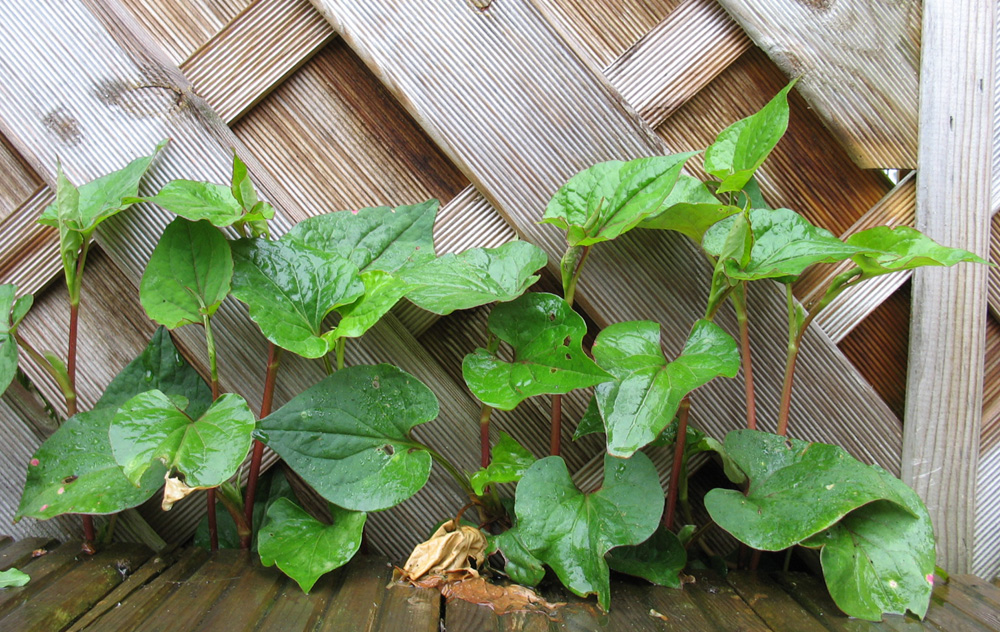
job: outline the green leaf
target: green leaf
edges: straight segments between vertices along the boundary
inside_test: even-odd
[[[244,162],[234,152],[233,159],[233,164],[230,190],[235,201],[246,211],[252,210],[258,203],[258,199],[257,194],[252,182],[249,177],[247,168]]]
[[[470,481],[473,489],[476,494],[481,496],[488,485],[495,483],[506,483],[519,481],[527,469],[536,460],[533,454],[504,432],[500,432],[499,440],[492,450],[492,457],[489,466],[472,474]]]
[[[60,254],[71,303],[79,300],[79,282],[77,270],[77,263],[82,246],[88,238],[82,226],[85,222],[79,208],[79,191],[68,179],[64,173],[61,164],[57,163],[57,179],[56,202],[45,210],[37,222],[57,227],[60,239]]]
[[[211,403],[211,391],[204,381],[176,350],[166,330],[161,327],[156,332],[146,349],[115,377],[93,409],[70,418],[35,452],[27,468],[27,480],[15,520],[25,516],[44,520],[64,513],[107,514],[137,506],[152,496],[163,483],[165,468],[157,464],[147,472],[138,488],[127,479],[114,457],[109,439],[109,427],[118,407],[137,394],[153,389],[158,389],[170,396],[185,396],[189,401],[188,412],[200,415]]]
[[[432,230],[440,202],[433,199],[419,204],[407,206],[366,208],[355,211],[343,211],[312,217],[297,224],[281,239],[298,242],[325,252],[334,252],[352,261],[360,271],[379,270],[392,273],[411,265],[431,261],[435,256]]]
[[[360,274],[364,287],[364,295],[351,304],[335,309],[342,316],[334,330],[322,335],[331,345],[339,338],[360,337],[378,322],[407,292],[409,287],[406,283],[384,271],[378,270],[370,270]]]
[[[199,418],[192,418],[176,405],[175,401],[159,390],[153,390],[135,396],[120,407],[109,428],[109,436],[115,460],[121,465],[127,478],[136,485],[155,461],[163,462],[171,474],[181,472],[185,486],[195,488],[208,488],[217,486],[232,477],[248,454],[256,421],[246,402],[241,396],[230,393],[222,395]]]
[[[812,264],[839,262],[865,251],[856,245],[846,244],[826,230],[813,225],[797,213],[788,209],[751,209],[749,219],[753,234],[753,244],[748,262],[744,263],[736,257],[719,257],[728,278],[749,281],[767,278],[776,278],[783,282],[790,282]],[[724,253],[726,241],[734,219],[727,219],[714,226],[706,234],[702,245],[708,253],[717,256]]]
[[[585,246],[613,239],[635,227],[646,218],[661,211],[678,178],[685,161],[697,152],[679,154],[636,159],[628,162],[612,161],[597,164],[575,175],[553,196],[545,211],[543,222],[554,224],[567,231],[569,246]]]
[[[269,241],[261,239],[241,239],[232,243],[234,266],[231,294],[248,305],[250,318],[256,322],[267,339],[281,347],[308,358],[322,357],[331,350],[331,342],[323,338],[323,320],[334,309],[351,303],[363,295],[365,288],[355,265],[338,254],[316,250],[293,240]]]
[[[740,212],[740,207],[722,204],[708,189],[706,185],[698,179],[685,175],[681,175],[672,191],[662,205],[662,210],[646,218],[639,224],[639,228],[670,230],[683,233],[700,244],[706,231],[713,225],[725,218]]]
[[[606,560],[611,569],[616,571],[645,579],[657,585],[681,589],[680,573],[688,562],[685,549],[676,535],[661,525],[651,537],[638,545],[614,548],[607,554]]]
[[[851,512],[833,527],[803,542],[803,546],[822,547],[821,562],[828,589],[838,607],[848,615],[879,622],[883,613],[905,614],[908,609],[921,618],[926,614],[933,587],[932,581],[935,567],[935,540],[930,518],[918,496],[897,479],[899,495],[910,500],[906,509],[886,501],[876,501]]]
[[[582,348],[582,340],[586,332],[586,324],[561,297],[542,293],[528,293],[511,302],[498,304],[490,314],[488,325],[490,331],[513,347],[514,362],[504,362],[482,348],[466,356],[463,362],[463,376],[474,395],[487,405],[503,410],[511,410],[528,397],[543,394],[565,394],[575,389],[588,387],[609,380],[610,376],[589,359]]]
[[[574,485],[563,460],[558,457],[549,457],[538,461],[530,467],[518,485],[515,507],[521,541],[532,554],[553,569],[566,587],[580,597],[596,593],[601,607],[607,611],[610,604],[609,569],[604,557],[611,548],[639,544],[651,536],[657,528],[663,509],[663,494],[655,467],[645,454],[639,453],[630,459],[622,460],[606,455],[603,486],[596,492],[584,495]]]
[[[257,551],[257,539],[268,507],[281,497],[294,501],[295,496],[280,467],[274,467],[261,474],[258,483],[253,513],[251,551]],[[236,525],[228,511],[218,511],[216,518],[219,549],[240,549],[239,535]],[[211,549],[207,515],[198,523],[193,539],[194,546],[206,549]]]
[[[18,325],[30,309],[33,299],[32,295],[27,294],[15,300],[16,288],[13,284],[1,284],[0,289],[0,394],[4,393],[16,375],[18,364],[19,350],[14,334]]]
[[[724,442],[725,450],[751,481],[747,495],[734,490],[713,489],[705,497],[706,509],[718,525],[751,547],[771,551],[783,550],[833,526],[851,511],[878,500],[887,500],[907,509],[911,502],[894,477],[881,468],[860,463],[839,447],[818,443],[812,443],[751,430],[737,430],[728,434]]]
[[[604,433],[605,431],[604,423],[598,407],[596,397],[592,396],[585,411],[578,424],[573,436],[574,441],[589,434]]]
[[[400,272],[400,278],[411,286],[406,297],[421,308],[440,315],[447,315],[456,310],[471,308],[489,303],[510,301],[521,295],[540,278],[535,272],[547,265],[547,255],[539,248],[525,241],[514,241],[492,249],[471,249],[458,254],[448,254],[418,266],[412,266]]]
[[[858,248],[860,251],[853,259],[867,277],[925,266],[950,266],[962,262],[988,263],[973,253],[961,249],[942,246],[913,228],[902,226],[893,229],[885,226],[881,226],[858,232],[847,239],[847,244]]]
[[[780,140],[787,128],[789,115],[787,95],[795,83],[794,79],[758,112],[733,124],[721,132],[714,143],[705,151],[705,170],[722,181],[717,190],[718,193],[737,191],[743,188]]]
[[[202,323],[205,317],[212,316],[229,292],[233,269],[233,262],[228,241],[217,228],[205,221],[193,222],[178,217],[166,227],[145,269],[140,286],[140,301],[150,319],[171,329],[187,324]]]
[[[668,363],[660,349],[660,326],[650,321],[633,321],[611,325],[598,334],[593,350],[596,362],[616,379],[597,386],[595,396],[606,428],[609,455],[628,457],[655,439],[673,418],[683,397],[718,376],[734,377],[738,371],[740,362],[736,342],[718,326],[706,320],[700,320],[695,323],[680,357]]]
[[[376,511],[396,505],[414,494],[426,483],[431,467],[431,456],[424,446],[409,438],[413,426],[435,419],[438,414],[438,403],[433,393],[414,377],[390,365],[352,366],[338,371],[295,397],[283,407],[259,422],[265,443],[277,453],[308,483],[326,499],[342,507],[359,511]]]
[[[535,586],[544,578],[545,570],[542,562],[530,553],[520,539],[516,525],[500,534],[493,536],[487,536],[488,543],[487,554],[500,552],[506,560],[504,571],[511,580],[517,583],[528,586]]]
[[[699,430],[688,425],[685,444],[685,458],[689,458],[699,453],[708,452],[715,452],[722,460],[724,472],[729,480],[736,484],[743,484],[746,480],[746,476],[736,463],[726,451],[723,445],[715,439],[706,435]],[[676,437],[676,427],[674,433]]]
[[[267,510],[267,520],[260,532],[258,549],[262,565],[268,567],[276,564],[281,571],[296,581],[304,592],[308,593],[321,576],[347,563],[359,549],[367,513],[344,510],[332,505],[333,525],[327,525],[318,521],[290,500],[282,498],[273,503]]]
[[[217,227],[229,226],[243,217],[243,209],[234,196],[230,187],[206,182],[179,179],[168,182],[155,196],[143,199],[158,205],[170,212],[194,222],[205,220]]]
[[[11,568],[11,569],[0,571],[0,588],[13,587],[18,587],[26,585],[30,579],[29,575],[17,569]]]

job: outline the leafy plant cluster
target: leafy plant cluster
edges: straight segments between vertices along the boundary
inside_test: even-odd
[[[704,500],[713,522],[756,550],[777,551],[796,545],[820,549],[823,570],[836,603],[851,615],[877,620],[884,613],[926,612],[934,569],[934,538],[927,511],[915,493],[880,467],[863,465],[838,447],[787,438],[792,378],[800,338],[816,314],[842,291],[877,275],[922,266],[982,260],[968,252],[942,247],[911,228],[874,228],[841,240],[791,210],[767,207],[753,176],[787,128],[789,85],[760,112],[725,129],[703,155],[709,183],[681,173],[693,153],[600,163],[574,176],[551,200],[542,220],[566,230],[568,247],[560,264],[564,296],[527,291],[548,261],[541,249],[523,241],[437,257],[431,236],[438,202],[337,212],[307,219],[277,239],[267,229],[274,209],[259,200],[242,162],[235,157],[229,186],[175,179],[150,198],[138,197],[139,181],[163,146],[114,173],[77,188],[59,171],[56,201],[39,221],[57,227],[74,318],[89,239],[100,222],[138,202],[150,202],[176,214],[153,252],[140,285],[140,300],[149,317],[161,325],[146,350],[117,376],[91,411],[75,411],[32,457],[17,517],[49,518],[61,514],[109,514],[137,506],[165,486],[163,509],[197,489],[207,489],[223,504],[244,548],[255,544],[263,564],[279,566],[308,591],[321,575],[346,563],[359,548],[367,515],[402,503],[423,487],[435,462],[465,490],[510,578],[535,586],[550,567],[568,589],[610,607],[609,568],[675,587],[687,559],[685,547],[709,525],[675,527],[678,498],[687,519],[686,461],[696,452],[715,451],[739,490],[715,488]],[[703,318],[696,321],[679,357],[663,355],[658,322],[643,320],[612,324],[598,334],[590,354],[582,347],[587,325],[571,304],[590,249],[636,228],[678,231],[700,244],[715,268]],[[465,357],[461,371],[471,392],[481,401],[482,470],[468,474],[410,434],[413,428],[438,417],[438,400],[426,385],[393,365],[344,366],[346,344],[362,335],[403,298],[437,315],[493,303],[485,344]],[[788,368],[776,435],[756,430],[748,339],[747,286],[765,278],[785,285],[789,299]],[[270,345],[262,410],[256,416],[241,395],[220,392],[212,325],[214,313],[229,295],[242,302]],[[593,398],[574,435],[605,434],[604,483],[594,492],[577,489],[559,452],[561,394],[593,387]],[[690,392],[718,377],[734,378],[743,366],[747,387],[748,429],[732,431],[721,444],[687,424]],[[55,376],[70,402],[75,400],[75,334],[71,331],[69,362],[34,351],[17,330],[32,301],[5,285],[0,292],[0,388],[14,378],[19,346]],[[489,415],[543,394],[553,397],[553,454],[539,460],[507,433],[490,446]],[[267,503],[255,503],[260,456],[265,444],[330,503],[331,525],[302,510],[288,491],[272,481]],[[283,352],[323,361],[328,376],[272,413],[271,396]],[[791,285],[811,264],[851,261],[816,304],[802,307],[792,298]],[[210,364],[210,386],[181,358],[165,329],[202,325]],[[655,465],[641,450],[652,445],[673,446],[676,456],[666,500]],[[714,323],[715,313],[730,298],[740,323],[740,343]],[[500,498],[497,485],[516,482],[513,502]],[[240,467],[251,455],[247,488],[241,489]]]

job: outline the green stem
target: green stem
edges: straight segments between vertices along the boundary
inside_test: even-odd
[[[337,370],[342,370],[345,365],[345,356],[347,339],[342,337],[336,341],[336,354]]]
[[[484,469],[490,465],[490,443],[489,436],[490,418],[493,408],[486,404],[482,404],[481,408],[480,423],[481,455],[481,465]]]
[[[322,359],[325,371],[328,376],[333,374],[334,368],[328,355],[323,355]]]
[[[243,540],[248,540],[252,538],[252,533],[251,528],[245,518],[242,504],[239,500],[239,493],[233,489],[224,489],[225,484],[217,489],[213,488],[208,490],[219,500],[232,517],[237,529],[237,533],[241,543],[241,549]],[[212,546],[213,551],[218,549],[217,539]]]
[[[738,321],[740,333],[741,357],[744,372],[747,425],[747,429],[756,429],[755,395],[749,335],[747,300],[748,283],[744,280],[733,292],[731,297]]]
[[[717,312],[724,303],[726,298],[731,294],[736,286],[728,284],[713,283],[704,319],[713,322]]]
[[[791,399],[796,361],[803,335],[820,310],[827,305],[829,301],[821,302],[800,321],[798,307],[796,306],[791,284],[786,284],[789,324],[789,336],[786,359],[785,374],[778,420],[777,435],[786,436],[790,415]]]
[[[562,274],[562,279],[564,298],[569,305],[573,306],[577,284],[582,272],[583,266],[591,250],[591,246],[570,246],[564,255],[560,265]]]
[[[51,362],[40,353],[25,339],[15,330],[13,334],[16,342],[33,360],[55,380],[61,391],[66,401],[67,411],[71,408],[76,409],[76,394],[69,383],[67,375],[62,373],[53,366]]]
[[[211,385],[212,390],[213,400],[218,398],[220,394],[218,373],[216,348],[212,329],[210,316],[204,314],[203,319],[207,352],[209,361]]]
[[[426,450],[431,455],[432,459],[442,466],[453,478],[470,498],[475,498],[476,496],[472,488],[467,476],[465,476],[452,464],[442,455],[428,446],[414,441],[413,447]]]

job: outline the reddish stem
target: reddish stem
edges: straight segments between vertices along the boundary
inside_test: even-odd
[[[244,516],[251,535],[241,539],[241,549],[249,549],[252,538],[253,514],[256,491],[264,448],[264,443],[254,440],[244,504],[245,508]],[[270,342],[268,354],[268,360],[260,414],[261,419],[269,415],[272,408],[274,390],[277,372],[280,365],[280,356],[281,348]]]
[[[480,421],[481,455],[481,467],[485,468],[488,467],[491,461],[489,432],[490,422],[490,418],[493,408],[483,403]]]
[[[739,324],[742,366],[744,371],[747,424],[748,429],[756,429],[756,416],[755,395],[749,333],[748,313],[746,301],[747,283],[743,282],[742,287],[733,293],[732,297]]]
[[[550,455],[556,456],[560,455],[561,443],[561,396],[557,394],[552,396],[551,421]]]
[[[690,399],[686,397],[681,400],[678,410],[678,422],[675,443],[675,452],[672,466],[672,470],[668,488],[667,504],[664,519],[664,526],[669,529],[673,529],[679,490],[679,483],[684,462],[684,454],[686,439],[686,431],[688,423],[688,415],[690,407]]]
[[[79,310],[79,304],[70,304],[69,337],[66,370],[70,388],[74,393],[76,392],[75,383],[78,330]],[[77,403],[75,398],[66,400],[67,410],[67,417],[71,417],[77,413]]]
[[[216,501],[215,488],[207,489],[208,521],[208,525],[210,541],[210,549],[214,552],[219,550],[216,514]]]
[[[94,544],[96,540],[96,535],[93,517],[89,515],[81,515],[83,526],[84,540],[81,551],[89,555],[95,554],[96,550]]]

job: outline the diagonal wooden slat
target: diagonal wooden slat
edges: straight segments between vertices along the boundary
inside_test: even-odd
[[[142,28],[156,39],[173,64],[179,64],[205,43],[244,9],[255,0],[171,0],[167,2],[160,0],[120,0],[120,4],[133,15]]]
[[[394,18],[404,6],[396,2],[352,2],[348,0],[317,0],[317,5],[343,36],[408,107],[414,116],[523,236],[545,248],[554,263],[564,248],[559,232],[536,223],[549,196],[578,169],[600,160],[667,152],[667,148],[620,103],[604,82],[571,54],[532,5],[514,1],[492,6],[488,18],[459,4],[433,0],[407,1],[405,10],[423,16],[419,21]],[[580,303],[599,325],[630,318],[653,317],[666,324],[665,346],[676,351],[704,301],[708,272],[687,243],[648,231],[595,248],[579,291]],[[875,460],[895,471],[901,438],[897,420],[828,340],[814,333],[807,336],[794,427],[797,435],[840,443],[865,460]],[[736,382],[717,383],[699,400],[698,416],[702,426],[719,433],[733,426],[741,416],[742,388]],[[784,300],[774,292],[759,298],[764,339],[772,341],[757,354],[765,376],[773,380],[779,370],[784,326]],[[617,291],[624,279],[636,292],[624,300]],[[776,388],[765,388],[763,399],[777,399]],[[462,55],[469,50],[477,51],[475,58]]]
[[[0,136],[0,173],[4,173],[4,177],[0,184],[0,223],[8,218],[28,196],[32,194],[38,188],[41,183],[37,176],[30,168],[25,165],[17,154],[9,145],[6,139]]]

